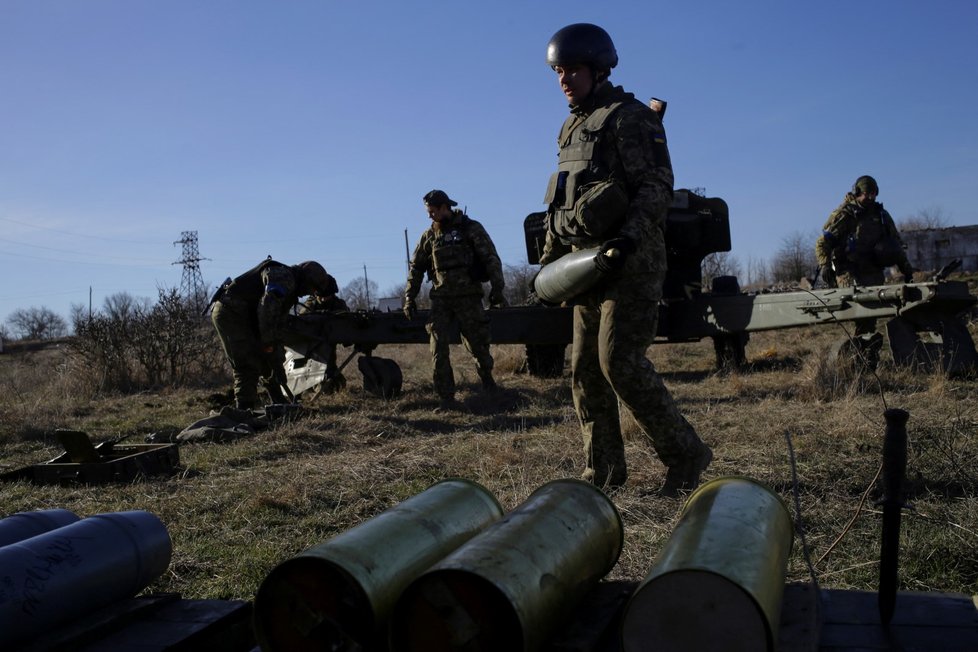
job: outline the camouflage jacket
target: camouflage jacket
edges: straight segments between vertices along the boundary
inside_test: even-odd
[[[285,324],[286,315],[298,299],[296,275],[290,267],[270,259],[267,259],[252,269],[235,278],[229,286],[220,300],[223,305],[231,308],[249,320],[263,345],[273,345],[281,339],[280,333]]]
[[[486,273],[492,289],[501,295],[504,285],[501,262],[491,239],[482,225],[464,214],[461,210],[455,209],[451,218],[440,223],[435,223],[423,233],[412,256],[405,292],[405,300],[412,303],[417,296],[425,274],[432,281],[431,298],[444,297],[482,295],[484,287],[478,279],[481,269]]]
[[[869,275],[876,277],[885,268],[896,264],[904,274],[912,271],[902,240],[891,216],[880,203],[876,202],[865,208],[858,204],[851,193],[847,193],[842,203],[831,214],[823,227],[823,232],[817,240],[815,249],[817,261],[823,267],[831,265],[837,275],[846,274],[859,278]]]
[[[540,262],[550,262],[571,249],[590,248],[616,236],[628,236],[638,245],[637,257],[643,259],[644,267],[664,269],[666,262],[664,239],[664,221],[672,198],[674,178],[664,130],[659,115],[620,87],[605,83],[598,87],[590,101],[575,107],[561,128],[558,138],[558,171],[551,178],[545,199],[548,204],[547,242]],[[589,232],[586,224],[576,234],[569,231],[587,220],[592,214],[599,218],[597,229]],[[614,191],[592,202],[594,191],[601,190],[601,182],[610,182]],[[617,213],[609,218],[602,218],[601,213]]]

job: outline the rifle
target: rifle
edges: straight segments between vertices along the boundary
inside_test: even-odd
[[[227,277],[223,283],[219,285],[201,313],[203,315],[207,315],[214,304],[221,300],[234,280],[230,277]]]

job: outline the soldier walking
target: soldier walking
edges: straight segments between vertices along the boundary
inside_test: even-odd
[[[815,251],[822,277],[829,287],[864,286],[882,285],[885,281],[884,269],[897,265],[904,283],[913,283],[913,269],[908,260],[902,240],[891,216],[877,200],[879,187],[874,177],[863,175],[858,178],[839,206],[830,214],[816,243]],[[866,361],[874,367],[882,347],[882,336],[876,332],[876,319],[865,319],[854,322],[857,345],[866,355]]]
[[[466,215],[443,190],[432,190],[424,196],[423,201],[432,224],[422,235],[413,253],[406,285],[403,309],[408,319],[414,319],[416,311],[416,299],[426,274],[433,284],[429,292],[431,308],[426,329],[430,337],[430,348],[433,361],[433,382],[443,410],[457,407],[455,399],[456,385],[450,359],[448,337],[454,323],[458,323],[463,344],[475,359],[478,373],[484,389],[493,391],[497,387],[492,375],[493,361],[490,351],[489,320],[483,306],[483,282],[490,282],[489,303],[492,308],[505,306],[502,266],[493,242],[482,225]]]
[[[667,469],[661,493],[672,496],[695,487],[713,455],[681,413],[645,352],[654,340],[666,267],[664,223],[673,192],[673,174],[664,130],[658,113],[607,79],[619,60],[610,36],[597,25],[577,23],[557,31],[548,44],[547,59],[571,108],[558,136],[558,171],[552,176],[547,190],[548,228],[542,263],[553,261],[568,251],[598,247],[612,255],[599,255],[595,261],[607,271],[606,279],[577,298],[573,316],[572,387],[575,408],[582,428],[586,465],[582,478],[614,491],[625,483],[627,474],[618,403],[630,411]]]

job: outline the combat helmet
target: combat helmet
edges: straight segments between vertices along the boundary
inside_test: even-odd
[[[856,196],[862,193],[867,193],[872,192],[878,195],[879,193],[879,186],[875,179],[871,176],[867,175],[862,175],[854,183],[851,193]]]
[[[329,275],[321,264],[315,261],[304,261],[294,267],[299,271],[299,296],[312,293],[324,295],[329,294],[329,291],[336,286],[335,279]]]
[[[585,65],[595,70],[610,70],[618,64],[618,56],[612,39],[604,29],[596,25],[588,23],[575,23],[558,30],[550,39],[547,50],[547,64],[552,67],[558,66]]]

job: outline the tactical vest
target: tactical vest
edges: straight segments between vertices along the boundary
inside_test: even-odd
[[[457,216],[449,227],[436,231],[432,243],[432,264],[435,275],[449,273],[462,269],[471,272],[475,260],[475,256],[467,228],[472,220],[462,213],[456,213]]]
[[[225,293],[225,297],[235,300],[241,300],[258,302],[264,293],[264,283],[262,279],[262,272],[271,267],[285,267],[285,265],[268,258],[251,269],[236,277],[228,287]]]
[[[559,147],[558,170],[550,179],[544,201],[549,205],[548,216],[552,230],[568,243],[599,238],[614,231],[624,220],[628,206],[628,196],[624,186],[613,178],[605,162],[601,161],[598,148],[604,128],[613,115],[625,102],[615,101],[594,111],[583,120],[568,120],[562,128],[558,141]]]

